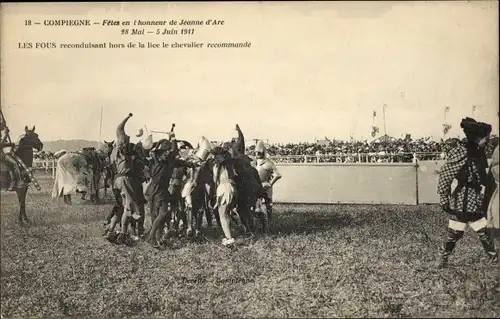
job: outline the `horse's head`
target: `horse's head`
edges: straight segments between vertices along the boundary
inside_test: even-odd
[[[113,150],[114,146],[114,141],[109,142],[105,141],[104,142],[103,151],[107,154],[108,158],[110,156]]]
[[[41,151],[43,148],[43,144],[39,138],[38,134],[35,131],[35,126],[30,130],[27,125],[26,127],[25,125],[25,134],[21,139],[19,144],[24,148],[24,147],[28,148],[29,147],[34,148],[38,151]]]

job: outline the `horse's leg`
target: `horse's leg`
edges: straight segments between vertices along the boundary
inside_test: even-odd
[[[95,198],[96,204],[99,203],[100,203],[99,190],[99,182],[101,178],[100,176],[102,175],[99,174],[95,184],[96,184],[95,191]]]
[[[262,229],[264,233],[268,233],[269,229],[268,223],[267,212],[266,206],[262,204],[262,200],[260,197],[255,200],[255,203],[253,211],[257,217],[258,217],[261,222]]]
[[[145,213],[145,205],[142,203],[138,205],[138,209],[141,217],[140,218],[138,221],[138,232],[139,236],[143,236],[144,235],[144,231]]]
[[[26,199],[28,188],[27,186],[19,189],[16,189],[16,193],[19,201],[20,209],[19,213],[18,220],[20,224],[23,224],[23,219],[28,225],[31,224],[31,223],[26,214]]]
[[[214,215],[216,215],[217,223],[220,228],[221,226],[220,221],[217,216],[217,213],[213,211],[215,197],[213,193],[214,191],[214,185],[208,184],[205,187],[205,191],[206,191],[203,195],[203,206],[205,215],[207,222],[207,226],[211,228],[213,227],[213,219]]]
[[[202,199],[200,196],[196,196],[198,197],[193,201],[193,204],[192,209],[195,214],[195,236],[198,237],[201,233],[201,231],[203,223],[203,212],[204,212],[202,208]]]
[[[130,219],[129,225],[130,229],[130,233],[134,236],[138,236],[138,230],[137,232],[138,224],[136,219],[130,218],[129,221]]]
[[[207,225],[209,228],[213,228],[213,216],[212,211],[209,204],[209,197],[208,199],[205,195],[204,199],[203,212],[204,210],[206,221],[207,221]]]
[[[174,232],[178,232],[179,231],[179,227],[181,216],[181,214],[179,204],[181,202],[176,199],[174,199],[173,202],[177,204],[173,205],[172,206],[172,228]]]
[[[214,210],[215,211],[212,211],[215,216],[216,222],[220,230],[221,228],[222,230],[222,225],[219,212]]]
[[[97,203],[96,198],[96,190],[95,185],[96,187],[94,173],[90,182],[91,184],[89,188],[89,198],[91,202],[91,203],[95,204]]]
[[[245,229],[245,233],[249,232],[252,233],[256,230],[255,229],[252,216],[250,216],[248,200],[248,198],[246,198],[240,197],[237,206],[237,212],[243,225]]]

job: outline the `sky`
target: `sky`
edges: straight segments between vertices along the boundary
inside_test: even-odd
[[[304,2],[166,3],[91,3],[1,4],[0,36],[1,40],[1,104],[13,136],[23,134],[25,125],[34,126],[42,140],[72,139],[113,140],[117,124],[130,112],[134,114],[126,126],[127,134],[133,136],[145,125],[149,130],[168,131],[175,122],[177,137],[195,142],[203,135],[212,140],[228,140],[235,135],[234,124],[239,124],[247,139],[262,138],[274,142],[309,142],[326,137],[340,139],[371,139],[372,115],[376,111],[375,125],[384,133],[382,105],[386,105],[386,134],[397,137],[405,136],[441,138],[446,106],[451,107],[446,117],[452,128],[447,136],[463,136],[458,123],[464,116],[473,116],[472,105],[477,105],[473,118],[490,123],[498,135],[499,81],[498,58],[498,2],[493,1],[391,2]],[[212,19],[225,20],[222,26],[195,26],[195,35],[120,35],[121,26],[53,27],[41,25],[23,26],[26,19],[37,21],[60,19],[121,20],[200,20]],[[19,43],[54,42],[58,44],[89,42],[138,43],[240,42],[251,41],[251,48],[227,49],[19,49]],[[100,127],[101,107],[103,111],[102,131]]]

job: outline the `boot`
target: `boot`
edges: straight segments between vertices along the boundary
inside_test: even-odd
[[[440,251],[440,255],[441,257],[439,265],[438,263],[438,268],[444,268],[448,266],[448,264],[449,258],[453,251],[455,247],[457,242],[463,237],[464,231],[455,230],[450,228],[448,228],[446,241]]]
[[[482,245],[486,253],[490,262],[493,263],[497,263],[498,261],[498,254],[495,248],[494,242],[486,228],[484,228],[477,231],[477,233]]]
[[[16,187],[16,176],[14,172],[13,171],[9,171],[10,177],[10,181],[9,190],[11,191],[15,189]]]

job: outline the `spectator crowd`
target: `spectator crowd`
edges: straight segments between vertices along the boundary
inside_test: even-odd
[[[371,142],[365,141],[359,141],[325,140],[314,143],[280,144],[274,144],[268,145],[268,152],[272,159],[279,163],[300,163],[304,162],[337,163],[368,162],[372,163],[389,162],[411,162],[417,160],[442,160],[446,158],[447,151],[461,141],[457,138],[450,138],[445,140],[435,141],[428,138],[421,138],[413,141],[411,138],[399,139],[386,137],[385,139],[377,139]],[[487,147],[487,152],[488,158],[491,158],[494,148],[498,143],[498,137],[493,135]],[[250,151],[254,148],[252,146],[247,149]]]
[[[447,151],[461,140],[457,138],[450,138],[445,140],[435,141],[429,138],[422,138],[415,140],[410,138],[400,139],[385,137],[370,142],[366,141],[360,141],[324,140],[313,143],[301,143],[271,144],[267,145],[267,150],[270,157],[278,163],[311,163],[315,162],[326,163],[343,163],[362,162],[366,163],[395,162],[411,162],[416,159],[421,160],[436,160],[445,159]],[[35,159],[42,160],[53,160],[57,157],[50,151],[41,151],[34,155]],[[487,153],[489,159],[498,143],[498,137],[493,134],[487,147]],[[251,154],[255,146],[248,143],[247,154]]]

